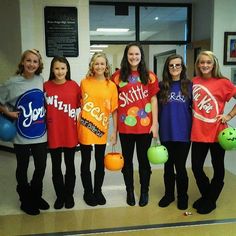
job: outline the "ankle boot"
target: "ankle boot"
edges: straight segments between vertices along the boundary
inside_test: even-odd
[[[164,195],[160,201],[159,201],[158,205],[161,207],[165,207],[169,206],[169,204],[173,202],[175,200],[174,196],[172,196]]]
[[[127,197],[126,201],[128,205],[133,206],[135,205],[135,200],[134,191],[132,190],[127,190]]]
[[[139,205],[141,207],[146,206],[148,203],[149,197],[148,192],[142,192],[140,196]]]
[[[102,192],[102,187],[104,179],[105,174],[104,170],[103,172],[98,172],[100,171],[95,170],[94,179],[94,194],[96,201],[98,205],[104,205],[106,204],[106,200]]]

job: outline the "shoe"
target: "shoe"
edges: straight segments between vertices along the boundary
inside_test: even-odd
[[[142,207],[146,206],[148,204],[149,196],[147,192],[143,193],[141,193],[139,202],[139,206]]]
[[[178,198],[177,203],[177,208],[181,210],[186,210],[188,207],[188,198],[184,197],[182,198]]]
[[[41,210],[48,210],[50,207],[50,205],[42,198],[41,197],[38,203],[38,208]]]
[[[31,215],[38,215],[40,214],[40,210],[32,205],[33,204],[25,203],[21,203],[20,209],[26,213],[26,214]]]
[[[197,212],[200,214],[208,214],[213,211],[216,207],[216,203],[209,200],[205,200],[203,205],[197,209]]]
[[[135,205],[135,201],[134,192],[132,191],[127,191],[127,197],[126,201],[128,205],[133,206]]]
[[[200,198],[194,202],[192,207],[195,209],[196,209],[200,208],[203,204],[205,200],[202,196],[201,198]]]
[[[103,192],[97,192],[94,194],[97,204],[100,205],[105,205],[106,204],[106,200],[103,194],[101,193]]]
[[[64,199],[62,198],[57,198],[54,204],[54,209],[58,209],[56,210],[61,209],[64,207]]]
[[[174,197],[170,197],[166,195],[165,194],[159,202],[158,205],[161,207],[166,207],[176,199]]]
[[[87,205],[92,206],[97,206],[97,202],[95,197],[93,193],[84,193],[84,194],[83,198]]]
[[[65,208],[69,209],[73,208],[75,204],[73,196],[68,196],[67,198],[66,196],[65,203]]]

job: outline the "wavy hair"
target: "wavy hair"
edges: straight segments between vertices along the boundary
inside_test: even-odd
[[[191,82],[187,77],[186,72],[186,67],[183,61],[183,57],[177,54],[173,54],[175,55],[171,55],[166,59],[163,70],[162,77],[163,80],[160,83],[160,87],[161,89],[158,96],[160,104],[161,103],[167,103],[169,94],[170,93],[170,89],[173,82],[172,77],[169,70],[169,64],[171,60],[176,59],[181,59],[181,64],[182,70],[180,75],[181,93],[186,97],[190,98],[191,96],[191,91],[189,91],[189,86]]]
[[[71,78],[70,65],[68,61],[65,57],[59,56],[57,56],[53,58],[51,62],[50,69],[50,71],[49,80],[53,80],[55,79],[55,75],[53,71],[53,67],[55,63],[56,62],[60,62],[66,64],[67,68],[67,72],[65,78],[67,80],[71,80]]]
[[[18,68],[16,72],[16,75],[20,74],[21,75],[22,75],[24,71],[24,67],[23,62],[24,61],[26,56],[30,53],[31,53],[37,56],[39,61],[39,66],[37,70],[35,72],[36,76],[37,75],[41,74],[43,69],[43,65],[42,58],[39,51],[36,49],[29,49],[25,51],[24,51],[21,57],[20,61],[18,65]]]
[[[111,68],[107,57],[105,53],[101,52],[98,52],[94,53],[90,61],[89,65],[89,69],[86,75],[86,77],[93,76],[95,75],[94,70],[94,65],[97,58],[101,57],[105,59],[106,63],[106,68],[104,74],[105,78],[110,78],[111,74]]]
[[[149,80],[149,72],[146,66],[145,60],[144,53],[142,46],[137,42],[133,42],[129,44],[128,44],[125,49],[124,52],[123,57],[121,61],[120,76],[120,80],[124,82],[128,82],[128,78],[132,71],[131,70],[130,65],[128,61],[128,52],[131,47],[134,46],[138,47],[140,51],[141,55],[141,60],[138,66],[138,70],[141,82],[144,84],[147,84]]]

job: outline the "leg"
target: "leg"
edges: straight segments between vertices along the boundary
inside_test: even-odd
[[[198,187],[201,194],[201,198],[194,202],[193,207],[194,208],[198,209],[202,204],[207,194],[207,190],[208,190],[210,186],[209,179],[206,175],[203,168],[204,164],[209,148],[209,143],[207,143],[193,142],[192,145],[191,155],[192,159],[191,158],[192,164],[192,170]]]
[[[41,143],[37,144],[31,144],[31,150],[34,161],[35,171],[34,169],[33,177],[31,181],[31,187],[33,194],[35,198],[36,205],[42,210],[46,210],[50,207],[48,203],[42,198],[43,184],[43,180],[46,168],[47,156],[47,143]]]
[[[211,157],[212,164],[214,173],[208,191],[206,198],[205,204],[200,208],[198,209],[198,213],[203,214],[207,214],[214,210],[216,207],[216,202],[223,188],[224,184],[224,174],[225,176],[224,160],[225,150],[218,144],[220,143],[212,143],[210,147]]]
[[[135,205],[134,188],[133,169],[133,158],[135,141],[134,137],[136,137],[132,134],[122,134],[120,133],[119,135],[121,144],[122,152],[122,154],[124,158],[124,166],[122,170],[123,175],[125,184],[126,185],[127,197],[126,201],[128,205],[133,206]]]
[[[73,208],[75,203],[73,198],[75,183],[76,179],[75,170],[74,160],[75,154],[75,147],[71,148],[64,148],[64,159],[66,168],[65,179],[65,208],[70,209],[68,208]]]
[[[38,215],[40,212],[38,208],[33,204],[33,201],[30,186],[28,182],[27,172],[28,170],[30,154],[31,154],[29,145],[22,145],[14,144],[14,149],[16,156],[17,161],[16,176],[17,184],[17,188],[16,188],[20,198],[21,204],[20,208],[26,213],[30,215]]]
[[[52,164],[52,180],[53,184],[56,194],[57,198],[54,204],[54,208],[57,209],[61,209],[64,205],[65,198],[64,193],[65,191],[64,180],[61,167],[62,157],[62,150],[61,148],[57,148],[55,149],[50,149],[51,158]]]
[[[99,205],[103,205],[106,204],[106,200],[103,194],[102,193],[102,187],[104,179],[105,174],[104,167],[104,158],[106,146],[106,144],[102,145],[95,145],[95,156],[96,166],[94,178],[94,193],[96,200]]]
[[[186,162],[188,155],[190,147],[190,141],[189,143],[185,142],[176,142],[175,145],[175,152],[176,152],[174,160],[175,163],[176,175],[177,195],[178,199],[177,203],[178,209],[183,210],[187,209],[188,207],[188,193],[187,195],[188,187],[188,176],[186,168]]]
[[[166,163],[164,165],[164,180],[165,190],[165,194],[159,202],[158,205],[161,207],[165,207],[169,206],[170,203],[174,201],[175,197],[174,195],[175,187],[175,178],[174,164],[174,160],[176,153],[174,142],[163,142],[162,145],[163,145],[167,148],[168,152],[168,159]]]
[[[96,206],[97,204],[93,191],[92,181],[90,169],[91,155],[92,148],[91,145],[82,145],[81,143],[80,147],[81,153],[81,179],[84,190],[84,194],[83,198],[87,205],[92,206]]]
[[[139,166],[139,171],[140,183],[141,187],[140,194],[139,206],[143,207],[144,206],[148,204],[148,202],[149,194],[148,196],[150,180],[151,172],[151,168],[147,155],[147,151],[151,144],[152,136],[151,134],[141,134],[134,137],[136,137],[136,141],[137,155]]]

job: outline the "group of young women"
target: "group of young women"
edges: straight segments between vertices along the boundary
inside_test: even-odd
[[[159,207],[167,207],[175,198],[175,181],[177,190],[177,208],[182,209],[188,209],[188,176],[186,168],[186,162],[192,141],[192,168],[201,196],[192,206],[201,214],[207,214],[216,208],[216,201],[219,196],[224,184],[224,151],[217,141],[217,137],[220,131],[227,127],[226,123],[236,115],[236,106],[228,114],[224,115],[224,104],[236,95],[236,87],[220,73],[219,64],[214,54],[209,51],[203,51],[198,55],[195,66],[197,76],[191,81],[186,78],[186,67],[181,56],[175,55],[168,57],[164,65],[162,81],[158,83],[158,77],[146,67],[143,49],[139,43],[134,42],[126,46],[121,63],[121,67],[112,76],[107,58],[104,53],[95,53],[91,58],[87,75],[81,81],[79,85],[71,79],[70,66],[65,57],[55,57],[51,62],[50,73],[48,81],[44,82],[40,74],[43,68],[42,58],[38,50],[26,50],[23,54],[15,76],[6,81],[0,88],[0,111],[15,120],[17,133],[13,141],[17,162],[16,176],[18,192],[22,210],[31,215],[36,215],[49,208],[49,204],[42,198],[43,180],[46,166],[47,150],[49,150],[52,163],[52,180],[56,195],[54,209],[73,208],[75,203],[73,195],[76,181],[76,174],[74,161],[76,148],[80,143],[81,159],[80,174],[84,190],[83,199],[90,206],[102,205],[106,204],[106,199],[102,191],[102,187],[105,175],[104,166],[104,159],[106,144],[109,138],[112,145],[116,145],[118,132],[124,159],[124,166],[122,170],[127,194],[126,199],[127,205],[134,206],[136,202],[134,191],[134,174],[133,159],[135,146],[137,155],[140,189],[139,206],[143,207],[148,204],[151,173],[151,167],[147,157],[147,151],[151,144],[153,138],[159,138],[162,144],[168,149],[169,157],[164,166],[164,177],[165,193],[158,203]],[[203,168],[208,150],[210,150],[214,172],[211,182]],[[31,154],[33,156],[35,168],[32,179],[28,180],[27,171]],[[90,167],[92,149],[94,151],[96,164],[93,176]],[[109,120],[110,115],[113,120],[112,134],[108,138]],[[61,167],[63,156],[66,169],[64,175]]]

